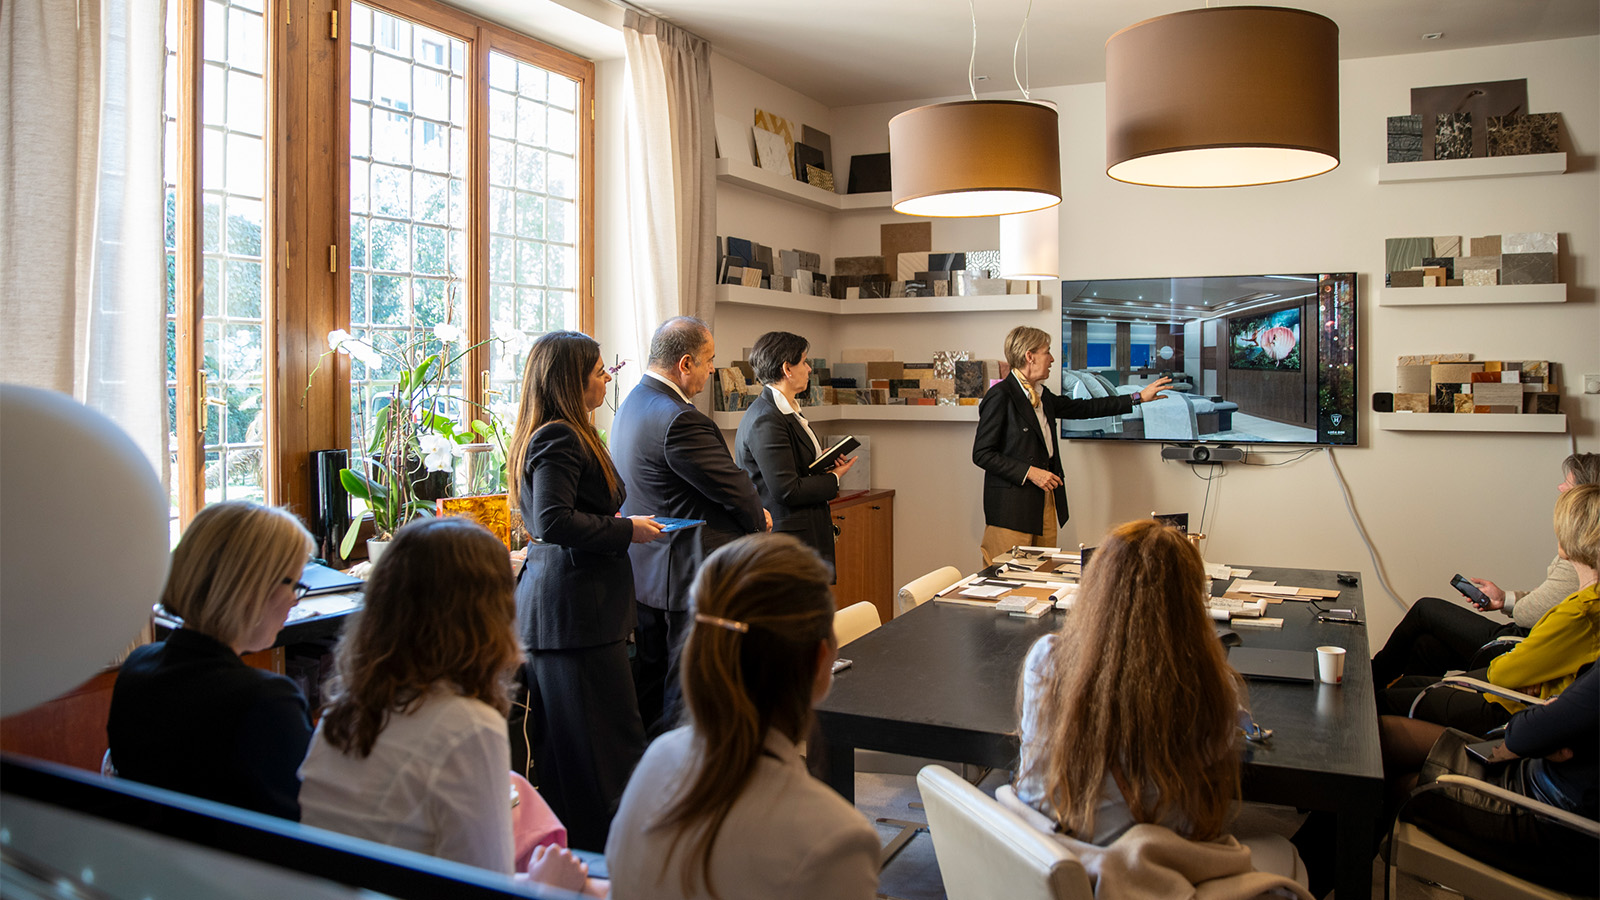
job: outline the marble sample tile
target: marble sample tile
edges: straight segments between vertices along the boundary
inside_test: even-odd
[[[926,251],[916,251],[914,252],[901,252],[897,258],[896,268],[899,280],[907,281],[919,281],[918,272],[927,272],[930,253]]]
[[[950,282],[947,280],[937,280],[932,283],[933,291],[931,296],[938,297],[946,297],[950,295]]]
[[[814,275],[812,271],[805,269],[796,269],[790,283],[790,291],[804,295],[810,295],[812,291],[812,282]]]
[[[871,360],[866,363],[868,380],[887,380],[903,378],[904,365],[903,361],[887,360]],[[890,385],[884,385],[887,389]]]
[[[1438,113],[1435,121],[1434,158],[1438,160],[1471,158],[1472,152],[1472,118],[1470,113]]]
[[[889,296],[889,276],[882,274],[861,276],[860,295],[863,299],[885,298]]]
[[[1401,411],[1419,413],[1426,413],[1430,411],[1430,405],[1431,393],[1398,393],[1394,394],[1395,411]]]
[[[831,296],[829,284],[829,279],[823,275],[817,274],[813,276],[812,285],[812,296],[825,298]]]
[[[768,286],[771,290],[788,292],[790,289],[790,278],[778,273],[774,273],[767,278],[769,282]]]
[[[850,387],[835,386],[834,391],[836,405],[857,405],[858,401],[858,394],[857,389]]]
[[[1483,364],[1485,372],[1494,372],[1499,373],[1504,371],[1504,365],[1503,361],[1496,361],[1484,360]]]
[[[928,269],[946,274],[967,268],[966,253],[930,253],[928,259]]]
[[[1411,269],[1422,265],[1423,259],[1435,256],[1432,237],[1408,237],[1406,238],[1390,238],[1386,240],[1386,271],[1390,273]]]
[[[937,281],[949,281],[953,273],[942,271],[919,271],[914,274],[914,280],[930,283]]]
[[[1557,282],[1556,257],[1555,253],[1503,253],[1500,274],[1500,283],[1508,285],[1519,284],[1551,284]]]
[[[794,179],[795,173],[793,166],[795,134],[796,130],[790,121],[775,114],[757,108],[754,112],[754,126],[782,138],[782,152],[786,169],[789,177]],[[760,146],[760,137],[758,133],[757,138],[758,151]],[[761,168],[768,168],[764,161]]]
[[[1520,372],[1508,370],[1504,370],[1499,373],[1502,383],[1516,384],[1520,384]]]
[[[970,359],[970,352],[965,350],[940,350],[933,353],[935,377],[939,379],[948,379],[953,380],[955,376],[955,361]]]
[[[857,405],[887,405],[888,397],[888,393],[886,389],[869,389],[857,389],[858,398]]]
[[[890,387],[891,397],[903,398],[907,396],[920,396],[921,384],[919,379],[894,378],[890,380]],[[901,392],[919,392],[915,394],[905,394]]]
[[[822,262],[820,253],[801,250],[796,250],[798,257],[798,267],[808,269],[814,271],[820,271]]]
[[[1475,268],[1463,270],[1463,286],[1494,286],[1499,284],[1499,268]]]
[[[1541,381],[1548,380],[1550,375],[1550,365],[1548,361],[1542,360],[1522,360],[1520,370],[1522,381]]]
[[[792,279],[799,266],[799,252],[794,250],[780,250],[778,254],[778,265],[779,273]]]
[[[773,270],[773,251],[771,247],[757,243],[754,247],[754,265],[762,270],[764,276],[770,275]]]
[[[1556,233],[1537,232],[1535,233],[1509,233],[1502,236],[1502,255],[1506,253],[1558,253],[1558,237]]]
[[[1423,272],[1419,269],[1408,269],[1408,270],[1389,272],[1388,279],[1388,286],[1394,288],[1410,288],[1423,286]]]
[[[885,258],[887,274],[895,275],[898,271],[898,258],[901,253],[931,251],[931,221],[886,223],[880,226],[880,254]]]
[[[962,398],[979,398],[986,390],[985,363],[980,360],[961,359],[954,362],[956,389],[957,395]]]
[[[909,379],[923,380],[936,378],[936,375],[932,363],[908,363],[903,371],[904,378]]]
[[[794,175],[792,161],[789,157],[789,147],[782,137],[764,128],[757,127],[753,129],[760,168],[778,173],[792,179]]]
[[[906,297],[911,298],[916,298],[929,297],[933,296],[933,291],[929,283],[921,280],[911,279],[903,282]]]
[[[830,295],[835,299],[854,299],[859,298],[859,288],[860,280],[859,276],[840,276],[836,275],[830,279]],[[856,298],[849,298],[848,293],[852,288],[856,288]]]
[[[864,256],[860,257],[835,257],[834,274],[838,276],[862,276],[884,274],[884,259],[880,256]]]
[[[1434,353],[1432,354],[1414,354],[1402,355],[1397,358],[1397,365],[1401,366],[1420,365],[1431,365],[1437,363],[1467,363],[1472,362],[1472,353]]]
[[[1452,407],[1450,411],[1454,413],[1473,413],[1475,405],[1472,395],[1468,393],[1455,393],[1450,396]]]
[[[938,397],[956,397],[954,378],[936,378],[923,381],[923,390],[928,391],[934,391]]]
[[[1434,236],[1433,241],[1433,252],[1430,256],[1439,257],[1453,257],[1462,255],[1462,238],[1458,236]]]
[[[1485,124],[1486,155],[1491,157],[1550,153],[1559,152],[1560,113],[1542,113],[1540,114],[1497,116],[1487,117]]]
[[[1557,414],[1560,410],[1559,405],[1560,395],[1556,393],[1542,392],[1524,395],[1524,412],[1539,414]]]
[[[1481,383],[1502,383],[1502,373],[1498,368],[1490,369],[1490,363],[1485,362],[1485,371],[1472,373],[1470,382],[1475,385]]]
[[[1436,269],[1442,270],[1444,280],[1455,277],[1454,267],[1455,263],[1454,257],[1440,255],[1442,256],[1424,258],[1423,264],[1425,274],[1438,274],[1431,270]]]
[[[1510,406],[1520,411],[1523,404],[1523,392],[1520,384],[1484,383],[1474,383],[1472,387],[1472,401],[1475,405]]]
[[[861,299],[861,289],[859,285],[851,285],[844,288],[844,297],[841,299],[852,300],[856,300]]]
[[[1008,281],[1000,278],[980,278],[971,279],[972,293],[979,296],[1005,295],[1007,291]]]
[[[976,278],[998,278],[1001,264],[1000,250],[970,250],[965,252],[966,262],[965,269]]]
[[[1480,256],[1456,256],[1454,269],[1459,274],[1467,270],[1478,269],[1498,269],[1501,264],[1500,254]]]
[[[1470,383],[1472,373],[1483,371],[1482,363],[1436,363],[1431,366],[1430,383],[1436,387],[1441,384],[1453,384]]]
[[[1475,404],[1472,411],[1476,414],[1513,414],[1522,412],[1521,406],[1503,405],[1485,405]]]
[[[958,405],[963,406],[975,406],[979,405],[981,401],[981,397],[960,397],[958,400]]]
[[[1391,163],[1421,161],[1423,151],[1422,124],[1421,115],[1403,115],[1387,117],[1387,161]]]
[[[1486,236],[1472,238],[1470,250],[1472,256],[1476,257],[1485,256],[1499,256],[1502,251],[1502,235],[1488,235]]]

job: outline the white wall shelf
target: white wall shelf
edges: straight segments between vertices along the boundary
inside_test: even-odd
[[[890,192],[862,194],[838,194],[754,165],[733,159],[720,158],[716,160],[718,182],[734,185],[799,204],[811,208],[829,212],[865,210],[887,210],[890,205]]]
[[[1047,306],[1050,296],[1039,294],[977,295],[925,298],[881,298],[850,300],[840,300],[737,285],[719,285],[717,303],[722,304],[775,308],[835,315],[913,314],[1012,311],[1037,311]]]
[[[1500,433],[1566,433],[1568,417],[1564,414],[1479,414],[1457,413],[1375,413],[1380,431],[1410,431]]]
[[[1379,288],[1379,307],[1412,306],[1519,304],[1560,303],[1568,300],[1567,285],[1562,283],[1550,284],[1399,288]]]
[[[1437,160],[1379,164],[1376,181],[1381,184],[1444,181],[1557,174],[1565,173],[1567,166],[1567,153],[1555,153],[1449,160]]]
[[[978,418],[978,406],[872,405],[846,405],[804,406],[803,412],[809,422],[850,421],[913,421],[976,422]],[[720,428],[731,430],[737,428],[744,415],[744,411],[723,412],[719,411],[709,414]]]

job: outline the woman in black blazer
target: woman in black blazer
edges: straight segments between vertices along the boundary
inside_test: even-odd
[[[772,531],[792,534],[816,550],[831,569],[834,564],[834,535],[828,502],[838,496],[840,481],[855,463],[854,457],[840,459],[833,468],[821,473],[808,473],[807,466],[821,455],[824,447],[800,412],[797,397],[808,390],[812,369],[805,357],[809,344],[803,337],[785,332],[770,332],[759,337],[750,353],[750,363],[765,388],[745,413],[736,435],[736,458],[740,467],[752,478],[764,506],[772,516]]]
[[[566,826],[572,846],[600,851],[630,772],[644,749],[644,735],[624,640],[635,625],[633,580],[627,549],[631,542],[651,542],[662,532],[651,516],[617,517],[626,491],[589,416],[603,401],[609,378],[594,339],[577,332],[552,332],[538,339],[529,353],[524,374],[519,415],[508,463],[518,477],[510,490],[534,539],[516,590],[517,622],[530,660],[523,675],[528,691],[525,716],[512,716],[513,754],[526,733],[541,795]]]
[[[119,777],[293,820],[300,820],[298,771],[312,735],[305,698],[292,680],[246,664],[240,654],[269,649],[303,591],[299,583],[314,542],[292,513],[246,501],[228,501],[205,507],[193,518],[175,549],[160,603],[184,622],[163,641],[136,648],[121,666],[114,688],[107,725],[110,760]]]
[[[1003,349],[1011,374],[991,387],[979,404],[979,419],[972,452],[973,462],[985,471],[983,499],[986,528],[980,549],[985,567],[993,557],[1017,545],[1056,546],[1058,525],[1067,522],[1068,512],[1058,445],[1056,420],[1122,415],[1131,412],[1135,404],[1155,399],[1172,381],[1163,376],[1136,394],[1090,399],[1069,399],[1052,394],[1044,385],[1054,362],[1049,333],[1029,326],[1019,326],[1008,332]]]

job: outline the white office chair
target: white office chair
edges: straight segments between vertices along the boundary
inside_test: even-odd
[[[931,599],[935,594],[959,580],[961,576],[960,570],[953,566],[946,566],[919,577],[900,588],[895,602],[895,615],[900,615]]]
[[[862,601],[836,611],[834,625],[836,637],[840,648],[879,627],[881,622],[877,608],[869,601]]]
[[[948,900],[1093,900],[1093,890],[1083,865],[1068,849],[943,766],[930,765],[918,773],[918,783],[925,807],[938,864]]]

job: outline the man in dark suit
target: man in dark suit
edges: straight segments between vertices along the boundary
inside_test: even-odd
[[[1056,420],[1064,418],[1091,418],[1128,414],[1136,404],[1153,400],[1170,384],[1171,378],[1162,377],[1135,394],[1091,399],[1073,399],[1056,396],[1043,386],[1055,361],[1050,349],[1052,340],[1044,330],[1020,325],[1007,334],[1004,350],[1011,373],[988,390],[979,406],[979,421],[973,447],[972,461],[986,471],[983,501],[986,526],[981,548],[984,566],[1014,545],[1056,546],[1058,525],[1067,522],[1068,510],[1059,453]]]
[[[616,412],[608,445],[627,492],[622,515],[652,515],[705,520],[705,525],[672,532],[666,539],[630,547],[637,609],[635,676],[640,709],[647,730],[664,717],[664,727],[672,727],[677,705],[677,652],[689,626],[689,589],[703,559],[719,547],[743,535],[771,529],[771,522],[749,477],[735,463],[719,428],[690,401],[704,388],[713,371],[714,341],[707,325],[694,317],[675,317],[662,324],[653,335],[646,374]]]

